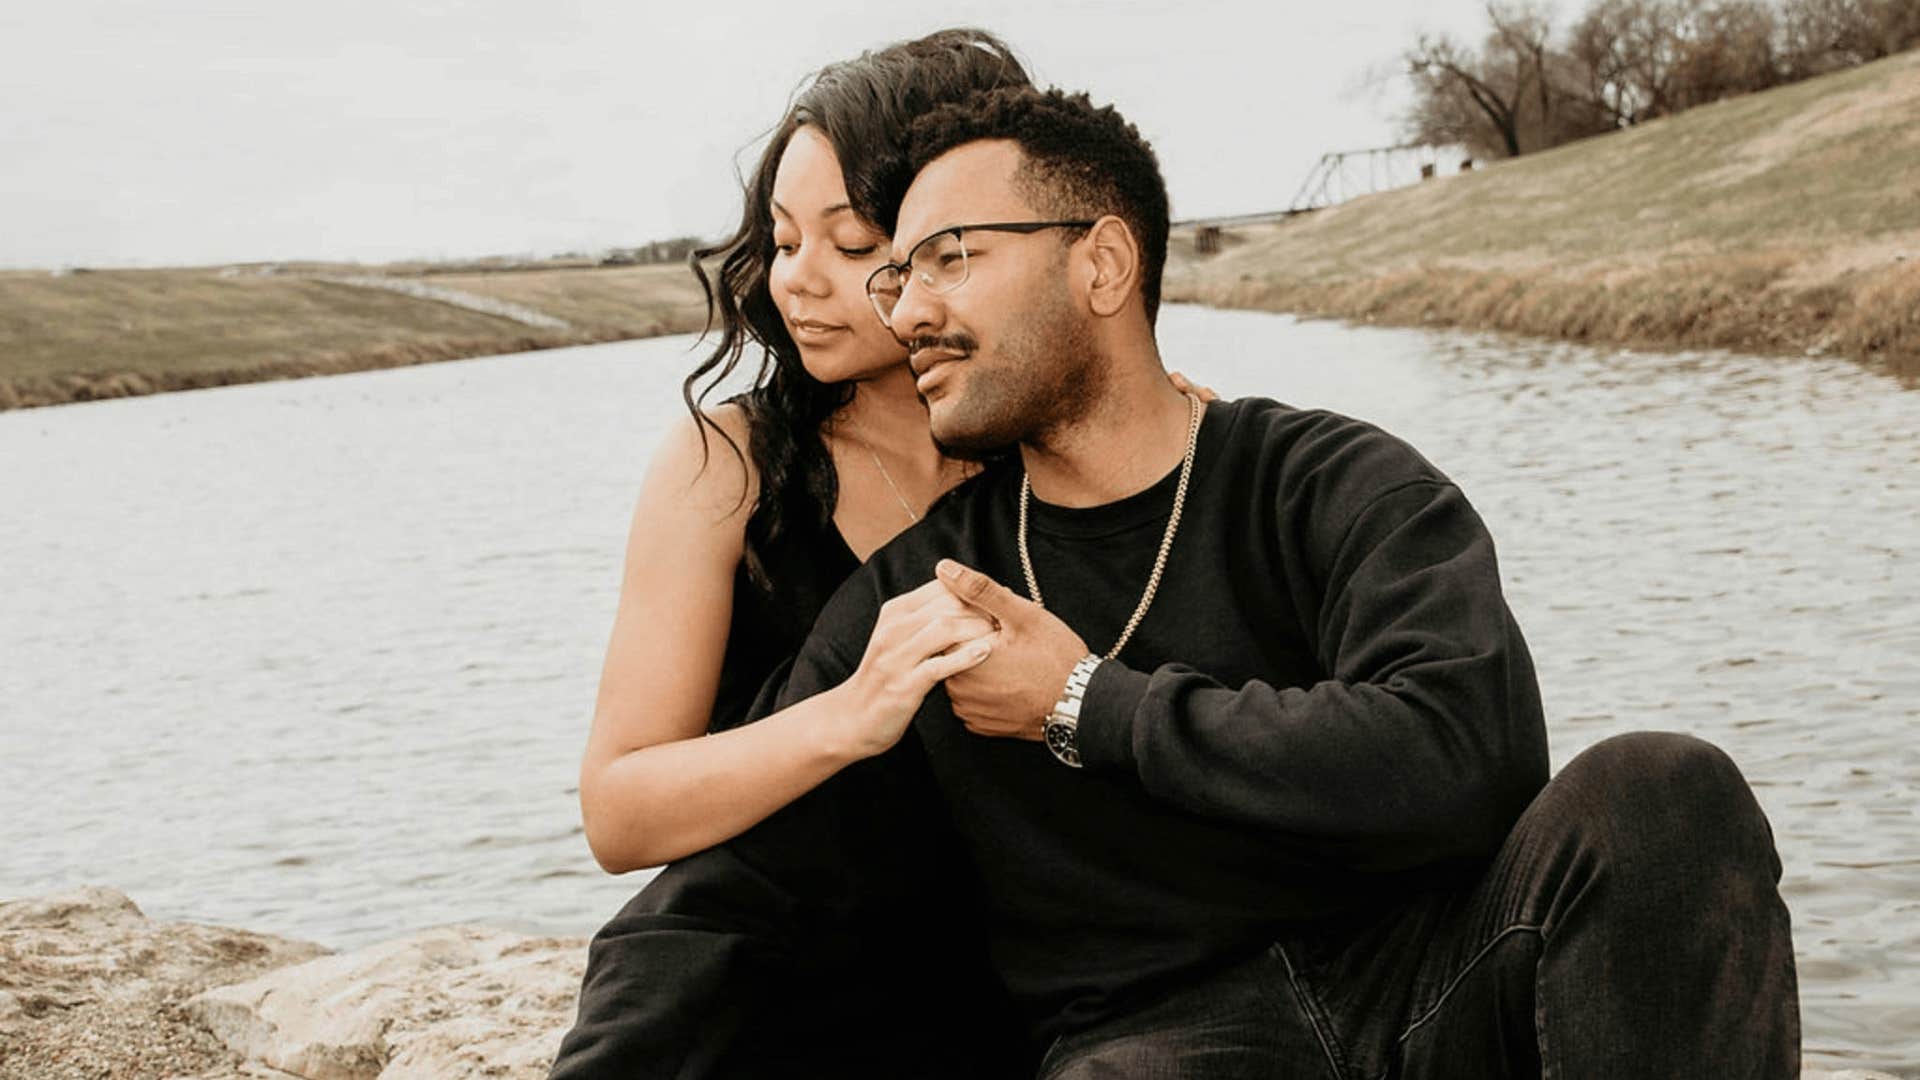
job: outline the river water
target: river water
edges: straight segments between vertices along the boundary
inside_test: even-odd
[[[652,445],[675,416],[691,340],[671,338],[0,414],[0,899],[98,882],[126,890],[151,917],[225,923],[349,948],[433,924],[472,921],[537,933],[588,935],[645,880],[599,872],[577,827],[576,772],[616,593],[627,517]],[[1820,1062],[1920,1071],[1920,391],[1840,360],[1648,353],[1172,307],[1161,318],[1166,360],[1228,396],[1257,394],[1362,416],[1404,436],[1462,485],[1495,534],[1510,601],[1530,640],[1550,716],[1554,765],[1611,733],[1650,727],[1696,733],[1726,748],[1747,772],[1776,830],[1796,932],[1808,1053]]]

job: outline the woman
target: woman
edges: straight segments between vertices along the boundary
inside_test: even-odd
[[[904,355],[865,297],[865,279],[887,260],[892,212],[909,181],[904,132],[915,114],[978,90],[1029,81],[1005,45],[984,32],[950,29],[821,70],[775,130],[748,183],[742,221],[732,237],[694,262],[720,329],[719,345],[683,388],[691,415],[656,452],[633,515],[624,580],[579,783],[586,836],[598,862],[611,873],[676,862],[594,936],[574,1027],[564,1039],[550,1075],[559,1080],[641,1075],[1022,1075],[1035,1061],[962,909],[953,932],[887,931],[885,941],[927,936],[935,945],[876,987],[852,980],[792,987],[764,979],[754,994],[730,996],[724,1014],[685,1015],[674,989],[700,980],[700,969],[675,970],[655,946],[630,963],[625,942],[700,930],[673,912],[675,890],[700,887],[700,862],[732,855],[713,848],[783,809],[845,766],[897,742],[920,701],[936,682],[984,658],[988,625],[935,587],[917,598],[946,612],[936,632],[913,638],[883,615],[855,676],[845,684],[753,723],[742,724],[757,694],[798,650],[822,605],[848,574],[972,469],[936,449]],[[712,409],[699,408],[695,391],[730,374],[749,349],[763,351],[755,390]],[[956,990],[968,1004],[923,1024],[902,1003]],[[932,1064],[914,1061],[922,1038],[953,1048]],[[719,257],[717,282],[699,264]]]
[[[695,266],[721,327],[718,348],[686,381],[690,416],[655,453],[632,519],[624,579],[579,782],[586,837],[599,864],[614,873],[662,864],[735,837],[847,765],[892,746],[933,684],[985,658],[990,627],[936,587],[924,598],[949,616],[932,635],[909,636],[884,615],[855,676],[842,686],[749,725],[738,726],[762,683],[797,650],[824,601],[849,573],[976,467],[945,457],[933,443],[902,347],[879,320],[864,292],[865,278],[888,259],[890,216],[910,180],[903,144],[906,126],[919,112],[978,90],[1029,81],[1004,43],[979,30],[947,30],[822,69],[776,128],[749,182],[741,224],[724,244],[696,255]],[[696,383],[726,377],[750,347],[765,350],[756,389],[713,409],[696,406]],[[718,282],[709,280],[698,260],[720,256]]]

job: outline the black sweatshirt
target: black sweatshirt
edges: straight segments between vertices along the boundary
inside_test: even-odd
[[[1083,770],[1063,767],[1041,743],[969,735],[936,689],[913,723],[941,797],[989,896],[993,962],[1040,1037],[1082,1025],[1160,987],[1263,949],[1281,925],[1353,911],[1438,866],[1490,856],[1548,775],[1543,715],[1529,653],[1501,592],[1492,539],[1460,490],[1407,444],[1361,421],[1254,398],[1210,405],[1203,423],[1186,505],[1156,599],[1123,653],[1096,669],[1079,720]],[[782,705],[842,683],[856,668],[882,602],[927,582],[939,557],[954,557],[1025,594],[1016,546],[1018,467],[985,475],[871,559],[829,602],[792,669]],[[1104,656],[1140,600],[1171,509],[1178,468],[1149,490],[1090,510],[1031,504],[1030,553],[1046,606]]]
[[[1038,1045],[1266,947],[1282,929],[1375,906],[1490,857],[1548,775],[1539,689],[1521,633],[1502,596],[1491,538],[1460,490],[1405,443],[1359,420],[1252,398],[1207,407],[1184,511],[1156,599],[1122,654],[1097,668],[1080,719],[1081,771],[1062,766],[1041,743],[968,734],[936,688],[898,747],[850,768],[733,842],[672,867],[595,941],[623,969],[676,980],[684,995],[655,1030],[627,1032],[636,1042],[705,1043],[725,1025],[758,1025],[740,992],[752,984],[761,1003],[815,999],[822,988],[867,983],[886,1022],[849,1015],[851,1032],[913,1024],[929,963],[965,966],[971,905],[982,904],[992,962]],[[952,556],[1025,594],[1016,546],[1018,463],[970,480],[855,573],[822,611],[783,688],[762,693],[759,716],[843,682],[857,667],[882,602],[928,581],[939,558]],[[1139,602],[1173,502],[1178,469],[1145,492],[1095,509],[1031,505],[1030,552],[1046,606],[1104,655]],[[846,1007],[814,1005],[834,1017],[864,1008],[855,996]]]

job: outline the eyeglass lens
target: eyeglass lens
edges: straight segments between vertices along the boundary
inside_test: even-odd
[[[942,232],[926,239],[910,253],[908,271],[924,287],[935,293],[945,293],[959,287],[967,278],[967,252],[958,232]],[[875,273],[868,283],[868,293],[884,324],[891,326],[891,316],[904,290],[905,280],[898,267],[888,266]]]

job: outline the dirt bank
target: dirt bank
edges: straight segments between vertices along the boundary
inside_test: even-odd
[[[430,273],[313,265],[69,272],[0,271],[0,410],[275,379],[338,373],[692,331],[704,325],[705,313],[697,285],[684,267],[541,267],[505,272]]]

